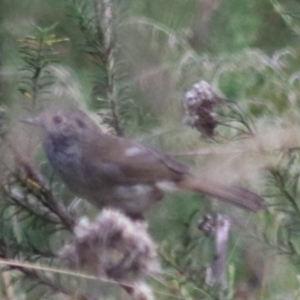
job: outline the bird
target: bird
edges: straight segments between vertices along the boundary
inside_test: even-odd
[[[118,209],[134,219],[143,218],[144,213],[153,205],[163,198],[165,193],[182,189],[212,196],[218,199],[226,201],[253,212],[260,210],[263,206],[263,198],[257,194],[246,189],[229,185],[196,175],[192,168],[176,160],[164,152],[153,147],[136,142],[130,139],[103,132],[100,127],[90,116],[86,111],[73,107],[61,107],[57,108],[46,108],[34,116],[28,117],[21,121],[38,127],[43,147],[47,157],[53,169],[65,184],[75,195],[88,201],[100,209],[108,207]]]

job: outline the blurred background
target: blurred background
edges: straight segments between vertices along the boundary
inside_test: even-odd
[[[0,0],[0,152],[2,164],[0,168],[1,198],[0,258],[50,266],[56,265],[56,254],[72,236],[72,221],[83,216],[95,218],[96,210],[73,196],[53,173],[41,148],[38,133],[18,122],[22,116],[38,112],[46,107],[71,104],[88,110],[96,121],[105,131],[131,138],[163,149],[177,159],[190,165],[202,175],[225,183],[246,187],[263,196],[267,207],[259,213],[251,213],[197,194],[185,192],[169,195],[146,215],[149,231],[159,250],[162,271],[148,280],[156,299],[299,299],[300,225],[300,204],[298,186],[300,171],[299,151],[300,147],[299,119],[300,3],[296,0],[277,1],[245,0],[51,0]],[[69,291],[75,289],[72,280],[61,275],[3,265],[1,281],[2,299],[132,299],[118,289],[108,290],[106,285],[91,288],[91,283],[79,278],[78,297]],[[208,213],[215,221],[217,214],[225,214],[230,220],[226,259],[222,282],[216,285],[209,282],[207,273],[214,261],[216,250],[214,230],[203,231],[202,223]],[[203,85],[209,90],[207,101],[197,100],[197,94]],[[57,205],[63,205],[67,215],[59,216]],[[98,291],[91,296],[83,296],[88,289]],[[191,92],[196,101],[195,107],[189,103]],[[48,218],[52,214],[59,218]]]

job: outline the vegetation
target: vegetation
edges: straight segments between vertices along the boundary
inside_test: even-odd
[[[239,299],[299,299],[300,227],[300,130],[300,101],[299,1],[295,0],[163,0],[122,0],[8,1],[0,0],[0,220],[0,298],[9,300],[28,299]],[[106,211],[98,212],[85,201],[75,198],[54,174],[40,147],[37,132],[19,122],[20,118],[61,103],[75,105],[90,111],[103,130],[162,148],[197,169],[203,175],[230,184],[239,184],[257,192],[265,198],[265,208],[257,213],[251,213],[197,194],[181,192],[169,195],[147,214],[145,224],[135,223],[116,212]],[[225,244],[217,242],[220,235],[225,238]]]

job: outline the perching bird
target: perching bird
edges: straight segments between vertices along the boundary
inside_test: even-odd
[[[207,194],[253,211],[257,211],[262,207],[263,199],[256,194],[245,189],[226,185],[195,176],[189,167],[176,161],[163,152],[140,144],[128,139],[104,133],[96,123],[84,111],[73,108],[62,108],[58,109],[46,109],[34,118],[28,118],[22,121],[35,125],[40,129],[44,150],[54,170],[68,187],[78,196],[84,198],[100,208],[111,207],[119,209],[134,218],[139,218],[153,204],[163,197],[164,192],[175,190],[179,188]]]

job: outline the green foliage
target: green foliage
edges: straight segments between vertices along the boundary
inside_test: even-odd
[[[26,98],[30,99],[31,103],[30,105],[34,110],[38,108],[37,99],[42,97],[38,94],[45,92],[49,86],[53,84],[54,79],[48,68],[50,65],[56,63],[55,54],[55,46],[69,39],[59,39],[52,33],[57,24],[47,28],[35,27],[35,32],[34,36],[30,36],[19,40],[19,51],[22,57],[21,57],[24,62],[24,66],[20,70],[20,76],[21,78],[19,86],[19,90],[23,95]]]

